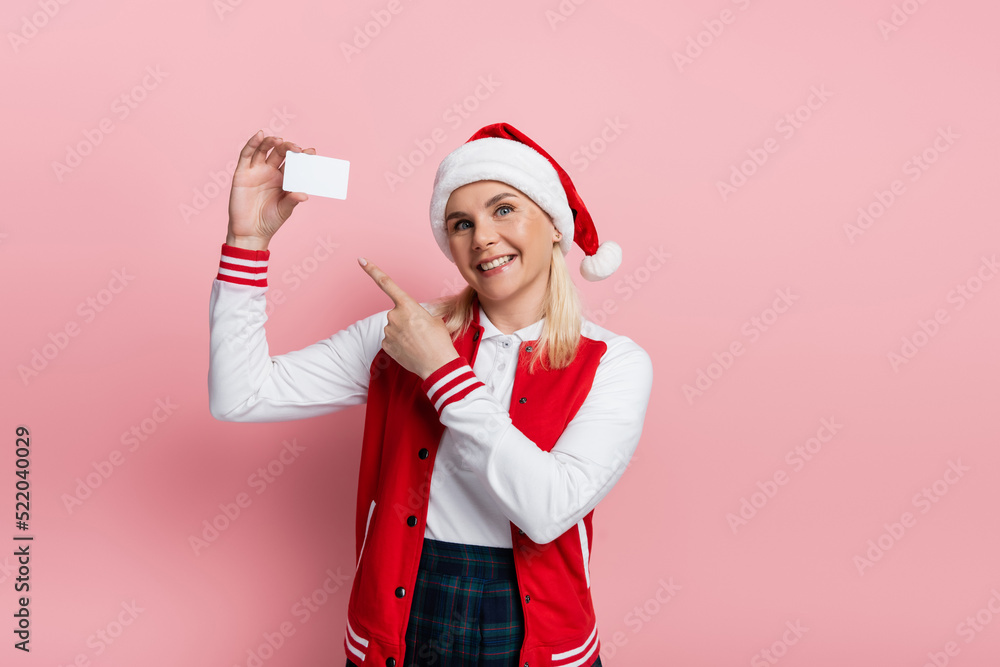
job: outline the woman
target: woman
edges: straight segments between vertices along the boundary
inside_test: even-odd
[[[593,223],[567,174],[546,152],[512,126],[500,123],[481,129],[440,163],[429,213],[435,239],[469,285],[458,294],[431,304],[419,304],[371,261],[358,262],[395,305],[301,350],[270,358],[264,331],[268,242],[306,195],[281,191],[284,154],[298,145],[258,133],[243,147],[233,179],[229,229],[211,296],[210,409],[215,418],[228,421],[274,421],[304,418],[367,402],[356,508],[356,572],[349,601],[344,643],[348,665],[387,665],[582,667],[600,666],[600,640],[590,592],[593,509],[621,477],[638,443],[651,389],[652,367],[647,353],[633,341],[586,320],[563,257],[575,240],[587,253],[580,270],[590,280],[606,278],[620,265],[621,251],[610,241],[599,245]]]

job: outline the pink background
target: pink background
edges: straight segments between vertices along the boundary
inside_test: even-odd
[[[992,264],[1000,250],[997,211],[999,7],[994,3],[761,1],[472,3],[164,2],[5,2],[3,215],[0,225],[0,274],[8,288],[4,333],[1,588],[3,665],[244,665],[283,623],[295,630],[263,665],[342,665],[344,622],[354,558],[353,517],[363,407],[303,422],[226,424],[208,415],[208,298],[226,228],[231,166],[244,142],[259,128],[353,163],[347,201],[311,197],[271,243],[269,344],[273,355],[299,349],[391,304],[354,261],[369,256],[420,301],[457,288],[460,275],[438,250],[428,227],[427,206],[436,164],[481,126],[505,120],[538,141],[570,172],[604,239],[622,244],[625,263],[612,279],[592,285],[579,277],[579,247],[568,258],[592,317],[643,345],[655,361],[655,390],[634,464],[596,511],[592,574],[604,665],[996,665],[1000,655],[999,390],[1000,281]],[[31,654],[13,650],[14,429],[31,428]],[[242,492],[253,502],[197,555],[188,541]],[[384,177],[439,128],[446,138],[394,189]],[[248,478],[277,457],[286,439],[306,449],[263,489]],[[66,507],[81,481],[113,471],[79,503]],[[341,48],[367,26],[374,37],[348,59]],[[304,622],[295,605],[313,594],[323,600]],[[329,572],[347,577],[329,597],[319,593]],[[881,214],[853,232],[860,206]],[[724,199],[718,183],[748,173]],[[56,172],[72,150],[82,156],[67,173]]]

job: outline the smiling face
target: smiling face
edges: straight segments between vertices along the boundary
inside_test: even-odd
[[[515,302],[522,308],[540,307],[547,286],[552,254],[552,245],[561,238],[549,215],[522,192],[500,181],[477,181],[458,188],[452,192],[445,209],[445,221],[451,253],[463,277],[478,293],[483,305]],[[483,263],[490,267],[484,271]]]

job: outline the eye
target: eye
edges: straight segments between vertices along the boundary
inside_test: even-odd
[[[471,225],[471,222],[468,220],[459,220],[454,224],[453,229],[455,231],[461,231],[469,228],[461,225],[466,224]],[[496,215],[502,209],[507,209],[511,212],[515,211],[514,207],[508,204],[501,204],[495,209],[494,214]]]

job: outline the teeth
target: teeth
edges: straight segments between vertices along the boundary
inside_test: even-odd
[[[485,271],[502,265],[512,260],[513,259],[513,255],[503,257],[499,258],[488,263],[480,264],[478,267]]]

